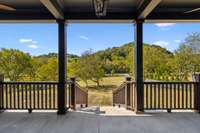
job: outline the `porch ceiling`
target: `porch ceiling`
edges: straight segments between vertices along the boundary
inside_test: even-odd
[[[97,17],[95,14],[95,10],[93,4],[93,0],[46,0],[51,2],[52,1],[58,4],[60,9],[63,13],[63,17],[67,20],[98,20],[96,21],[103,20],[134,20],[139,18],[148,21],[200,21],[200,10],[193,12],[187,12],[200,7],[200,0],[109,0],[107,10],[107,15],[103,17]],[[46,7],[41,1],[45,1],[45,0],[0,0],[0,4],[2,4],[14,8],[15,10],[0,10],[0,21],[29,20],[55,20],[56,18],[54,14],[50,11]],[[157,4],[152,3],[155,1],[157,1]]]

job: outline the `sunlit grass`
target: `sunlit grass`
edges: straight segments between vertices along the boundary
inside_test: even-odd
[[[85,89],[88,89],[88,100],[89,106],[93,106],[94,105],[99,106],[112,105],[112,90],[115,89],[122,84],[122,83],[125,79],[126,78],[122,76],[118,76],[116,77],[104,77],[100,82],[100,87],[97,87],[97,86],[94,82],[90,81],[88,83],[88,87]],[[82,87],[86,87],[86,84],[82,81],[78,81],[78,82]]]

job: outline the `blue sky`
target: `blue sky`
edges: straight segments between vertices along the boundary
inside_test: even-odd
[[[93,49],[91,50],[96,51],[108,48],[108,47],[119,46],[126,43],[134,41],[134,24],[68,24],[66,30],[67,28],[67,47],[68,53],[71,53],[80,55],[86,50]],[[22,50],[22,51],[31,53],[31,55],[36,55],[45,54],[51,52],[57,52],[57,44],[58,40],[57,35],[57,24],[0,24],[0,48],[14,48]],[[174,51],[189,33],[196,32],[200,32],[200,24],[196,23],[181,23],[183,24],[177,23],[159,23],[155,24],[144,24],[144,42],[147,43],[159,45],[166,48],[171,51]]]

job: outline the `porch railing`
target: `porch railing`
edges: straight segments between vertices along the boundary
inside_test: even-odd
[[[46,109],[57,109],[57,93],[58,83],[56,82],[2,82],[0,83],[1,93],[1,109],[10,109],[8,110],[16,109],[20,109],[24,110],[27,109],[30,111],[33,109],[37,109],[41,110]]]
[[[126,83],[125,82],[119,86],[116,90],[113,90],[113,105],[115,106],[116,105],[121,106],[125,106],[125,93]]]
[[[120,106],[124,106],[125,108],[133,110],[134,108],[134,82],[131,81],[131,77],[130,79],[129,77],[125,79],[127,80],[121,84],[116,90],[113,90],[113,104],[114,106],[117,105],[120,107]]]
[[[199,83],[197,82],[144,82],[144,109],[147,110],[155,110],[159,109],[171,111],[173,109],[190,110],[196,110],[198,109],[198,105],[197,104],[200,96],[199,93]]]
[[[58,108],[58,82],[56,81],[50,82],[52,81],[36,82],[7,82],[3,81],[3,77],[1,75],[0,78],[0,110],[28,110],[31,114],[32,110],[57,110]],[[66,91],[65,98],[66,108],[70,108],[71,106],[71,101],[70,103],[71,97],[71,86],[72,82],[67,80],[66,84],[65,93]]]
[[[87,107],[88,105],[88,91],[83,88],[77,83],[75,78],[71,78],[72,83],[70,88],[71,92],[70,95],[71,93],[71,101],[70,99],[71,104],[70,105],[72,109],[76,110],[78,104],[79,105],[81,106],[79,107],[84,107],[82,106]]]
[[[198,82],[162,82],[156,81],[152,82],[146,81],[144,82],[143,83],[143,89],[142,87],[144,93],[143,96],[143,109],[146,110],[166,110],[171,113],[171,110],[199,110],[200,112],[200,83]],[[119,88],[114,91],[113,92],[113,104],[116,105],[124,105],[126,108],[135,110],[134,109],[135,101],[136,101],[135,97],[136,93],[135,82],[126,80]]]

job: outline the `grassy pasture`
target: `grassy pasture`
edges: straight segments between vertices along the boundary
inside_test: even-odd
[[[108,105],[112,105],[112,93],[113,89],[115,89],[122,84],[122,83],[125,79],[125,77],[121,76],[117,76],[115,77],[104,77],[100,82],[101,87],[97,87],[95,83],[91,81],[89,81],[87,89],[88,89],[88,98],[89,106],[95,106],[93,105],[99,106]],[[87,86],[81,81],[79,81],[80,86],[85,87]]]

